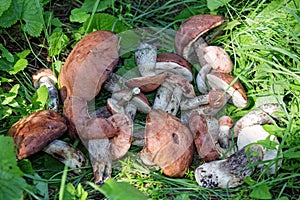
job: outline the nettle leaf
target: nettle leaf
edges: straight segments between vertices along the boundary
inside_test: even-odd
[[[116,182],[116,181],[112,179],[108,179],[101,187],[93,183],[89,182],[89,186],[90,184],[94,189],[99,191],[105,195],[108,199],[115,200],[146,200],[147,198],[143,193],[128,183],[124,182]]]
[[[272,199],[272,196],[269,190],[269,187],[265,184],[260,184],[253,188],[252,192],[250,193],[250,197],[254,198],[255,199]]]
[[[96,14],[95,13],[89,27],[89,22],[91,19],[90,17],[83,25],[84,29],[88,29],[87,32],[91,32],[94,30],[106,30],[111,31],[115,33],[119,33],[125,31],[129,29],[129,27],[124,24],[115,17],[109,14],[106,14],[102,13],[100,14]]]
[[[10,0],[0,0],[0,17],[3,13],[3,12],[7,10],[10,6],[12,1]]]
[[[230,2],[232,0],[207,0],[207,7],[212,11],[213,11],[219,8],[220,7],[221,7]]]
[[[100,12],[106,10],[104,9],[110,8],[112,7],[115,1],[113,0],[101,0],[96,10],[96,12]],[[93,0],[85,0],[82,6],[83,10],[84,8],[86,12],[90,12],[90,14],[93,10],[95,5],[95,1]]]
[[[35,0],[13,0],[9,8],[0,16],[0,26],[6,28],[10,27],[18,21],[24,21],[25,23],[22,27],[28,34],[35,37],[39,36],[42,30],[44,23],[43,25],[43,20],[41,14],[40,16],[40,12],[42,8],[37,3]]]
[[[16,159],[16,155],[14,151],[14,142],[12,138],[1,135],[0,136],[0,145],[3,149],[0,152],[0,199],[23,199],[23,190],[27,185],[24,179],[22,178],[23,174],[22,172],[17,165]]]
[[[15,99],[18,94],[18,93],[20,86],[21,85],[17,84],[15,85],[10,89],[9,93],[6,93],[2,95],[5,97],[5,98],[2,103],[2,105],[8,105]]]
[[[86,13],[85,9],[81,8],[76,8],[71,11],[70,20],[71,22],[75,22],[82,23],[86,21],[90,16],[90,15]]]
[[[49,47],[49,53],[48,51],[49,56],[54,56],[60,54],[63,49],[67,46],[69,42],[69,38],[62,32],[53,32],[48,39]]]

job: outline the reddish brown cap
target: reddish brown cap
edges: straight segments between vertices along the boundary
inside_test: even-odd
[[[42,77],[46,77],[50,79],[53,83],[54,84],[58,83],[57,82],[57,79],[55,75],[51,69],[43,68],[45,69],[41,69],[35,72],[32,76],[32,82],[35,88],[38,88],[39,86],[39,81]]]
[[[73,49],[69,55],[61,71],[59,79],[60,79],[60,83],[61,95],[63,100],[68,96],[76,96],[89,100],[93,99],[99,92],[103,83],[108,77],[116,65],[118,61],[118,55],[119,43],[117,35],[109,31],[100,30],[90,33],[80,40]]]
[[[200,14],[202,15],[197,15],[193,16],[188,19],[182,24],[181,25],[178,30],[175,37],[175,49],[177,54],[181,55],[185,58],[187,57],[186,56],[190,50],[192,43],[194,42],[205,33],[214,28],[222,24],[225,20],[222,16],[213,15],[207,14]]]
[[[162,74],[152,75],[154,76],[139,77],[130,79],[125,82],[126,86],[131,88],[138,87],[143,92],[149,92],[153,91],[159,87],[164,81],[167,76],[167,74],[165,73],[160,73]]]
[[[66,122],[65,118],[56,112],[51,110],[42,110],[31,114],[26,117],[21,119],[12,126],[8,131],[7,135],[13,137],[17,151],[17,157],[19,160],[27,157],[42,150],[46,146],[59,137],[67,130]]]

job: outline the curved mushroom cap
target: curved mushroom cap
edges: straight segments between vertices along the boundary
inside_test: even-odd
[[[150,165],[155,164],[159,166],[162,170],[165,175],[172,177],[182,177],[188,168],[192,160],[193,152],[193,138],[191,133],[188,128],[181,123],[179,119],[161,110],[152,110],[147,117],[145,130],[146,140],[146,144],[140,154],[142,161],[146,164]]]
[[[38,88],[40,86],[39,83],[40,79],[43,79],[41,78],[46,77],[51,80],[53,84],[56,84],[57,83],[57,79],[55,75],[51,69],[44,68],[46,69],[41,69],[36,72],[32,75],[32,82],[35,88]]]
[[[133,123],[131,119],[127,116],[124,114],[118,113],[120,114],[115,114],[108,118],[108,120],[111,124],[117,131],[115,136],[110,140],[110,148],[112,159],[113,160],[119,159],[120,158],[124,156],[128,151],[130,149],[132,136],[133,132]]]
[[[108,77],[117,63],[118,61],[118,37],[114,33],[107,31],[101,31],[103,30],[90,33],[80,40],[76,45],[69,55],[62,69],[59,77],[60,81],[61,94],[63,101],[68,96],[77,96],[83,98],[88,101],[94,98],[99,92],[103,83]]]
[[[248,102],[245,90],[241,83],[237,80],[236,80],[232,86],[230,86],[232,82],[233,82],[235,78],[231,75],[214,70],[208,74],[207,73],[207,78],[208,82],[211,87],[216,89],[220,89],[227,92],[228,94],[232,96],[232,98],[233,104],[239,108],[244,108],[247,104]]]
[[[193,85],[186,79],[182,76],[180,75],[175,74],[171,75],[165,79],[165,82],[170,83],[170,85],[174,88],[171,88],[169,89],[174,90],[175,87],[179,87],[182,91],[182,95],[188,98],[194,98],[196,96],[195,94]]]
[[[144,94],[142,93],[140,93],[136,95],[130,100],[130,103],[136,106],[138,111],[148,114],[151,110],[151,106],[148,100]],[[116,92],[112,94],[112,98],[118,101],[121,100],[124,95],[129,94],[127,93],[131,91],[130,89],[125,89]]]
[[[142,77],[133,78],[126,81],[125,84],[127,87],[131,88],[138,87],[143,92],[149,92],[153,91],[159,87],[164,81],[167,76],[167,74],[166,73],[162,73],[160,74],[154,75]]]
[[[168,72],[168,73],[181,75],[191,82],[193,80],[193,76],[191,67],[187,60],[186,60],[182,57],[176,54],[172,53],[162,53],[158,55],[157,56],[155,69],[155,73],[157,73]]]
[[[275,142],[276,146],[272,148],[263,148],[263,161],[267,161],[271,160],[271,162],[278,157],[278,154],[282,154],[282,151],[279,152],[278,149],[279,142],[275,136],[274,135],[270,135],[267,131],[265,131],[261,125],[254,125],[247,127],[243,128],[239,134],[237,141],[237,145],[238,149],[241,149],[248,145],[252,143],[255,143],[261,140],[265,140],[269,137],[270,141]],[[276,171],[276,167],[280,167],[281,166],[281,162],[279,162],[279,163],[271,165],[268,172],[273,175]],[[269,163],[265,163],[266,166]],[[259,166],[262,167],[263,165]]]
[[[177,54],[181,55],[186,59],[188,59],[191,50],[190,50],[193,43],[200,37],[205,33],[214,28],[222,24],[225,20],[222,16],[213,15],[207,14],[200,14],[202,15],[197,15],[193,16],[188,19],[182,24],[180,26],[176,34],[175,39],[175,49]]]
[[[26,117],[21,119],[12,126],[8,131],[7,135],[13,137],[16,147],[17,151],[17,158],[20,160],[40,151],[54,140],[62,135],[67,129],[66,122],[65,118],[56,112],[51,110],[42,110],[31,114]]]
[[[203,66],[206,64],[207,64],[212,68],[220,72],[225,73],[230,73],[232,70],[232,63],[230,58],[226,51],[222,48],[217,46],[208,46],[203,48],[203,59],[205,63],[200,63],[201,66]]]
[[[197,151],[199,155],[204,161],[208,162],[213,161],[219,158],[220,158],[221,155],[217,148],[215,144],[217,139],[215,138],[218,137],[210,134],[214,132],[217,133],[217,130],[211,130],[210,132],[208,128],[212,126],[208,124],[205,116],[200,114],[196,111],[195,111],[190,115],[189,124],[190,129],[194,136],[194,141]],[[217,129],[218,127],[216,124],[215,127]]]

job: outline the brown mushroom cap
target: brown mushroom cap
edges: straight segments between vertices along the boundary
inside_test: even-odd
[[[232,82],[233,82],[235,78],[231,75],[214,70],[207,75],[207,79],[209,84],[212,88],[219,89],[220,89],[227,92],[228,94],[232,96],[232,98],[233,104],[239,108],[244,108],[247,104],[247,98],[245,90],[241,83],[237,80],[236,80],[232,86],[230,86]]]
[[[81,97],[88,101],[94,98],[99,92],[103,83],[108,77],[117,63],[118,61],[118,37],[114,33],[107,31],[101,31],[103,30],[90,33],[80,40],[76,45],[69,55],[62,69],[59,77],[60,81],[61,95],[63,100],[68,96],[76,96]]]
[[[192,98],[196,96],[195,94],[193,85],[186,79],[182,76],[181,75],[173,74],[174,75],[170,75],[165,81],[171,84],[174,88],[179,86],[182,91],[183,96],[187,97],[188,98]]]
[[[176,54],[172,53],[162,53],[157,55],[155,70],[156,73],[167,72],[174,74],[178,74],[181,75],[191,82],[193,80],[193,76],[191,67],[187,60],[186,60],[182,57]]]
[[[200,114],[196,111],[195,111],[190,115],[189,124],[190,129],[194,136],[194,141],[197,151],[199,155],[204,161],[209,162],[217,159],[221,156],[217,148],[216,147],[214,140],[212,136],[209,132],[209,127],[206,120],[205,116]]]
[[[16,146],[17,152],[17,157],[19,160],[27,157],[42,150],[46,146],[59,137],[67,130],[66,122],[65,118],[56,112],[51,110],[42,110],[31,114],[26,117],[21,119],[12,126],[8,131],[7,135],[13,137]]]
[[[143,92],[149,92],[153,91],[159,87],[164,81],[167,76],[167,74],[166,73],[163,73],[159,74],[151,76],[140,77],[134,78],[127,80],[125,84],[126,86],[131,88],[138,87]]]
[[[182,24],[181,25],[178,30],[175,37],[175,49],[177,54],[181,55],[185,58],[187,59],[188,52],[189,52],[192,45],[195,41],[205,33],[214,28],[222,24],[225,20],[222,16],[213,15],[207,14],[200,14],[202,15],[197,15],[193,16],[188,19]]]
[[[145,130],[146,140],[146,144],[141,152],[140,156],[145,164],[155,164],[159,166],[162,170],[165,175],[172,177],[182,177],[188,168],[192,160],[193,152],[193,138],[191,133],[188,128],[181,123],[179,119],[161,110],[152,110],[147,117]]]
[[[51,69],[43,68],[45,69],[41,69],[36,72],[32,75],[32,82],[35,88],[38,88],[39,86],[39,80],[44,77],[50,78],[49,79],[53,82],[51,83],[55,84],[57,83],[57,79],[55,75]]]

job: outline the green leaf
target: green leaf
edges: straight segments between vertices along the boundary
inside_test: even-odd
[[[15,99],[18,94],[18,93],[20,86],[21,85],[17,84],[15,85],[10,89],[9,93],[5,93],[3,96],[5,97],[4,102],[3,100],[2,105],[8,105]]]
[[[71,200],[86,200],[88,195],[88,192],[85,191],[80,183],[78,185],[76,190],[75,187],[70,183],[69,183],[65,186],[64,195],[64,199]]]
[[[42,9],[38,3],[34,0],[13,0],[9,8],[0,16],[0,26],[6,28],[10,27],[18,21],[24,21],[25,23],[22,27],[28,34],[35,37],[39,36],[44,25],[42,16],[40,14]]]
[[[0,45],[0,49],[2,53],[2,54],[0,58],[2,57],[6,58],[6,60],[10,62],[14,62],[14,58],[12,54],[1,44]]]
[[[81,8],[76,8],[71,11],[70,20],[71,22],[75,22],[82,23],[86,21],[90,16],[90,15],[86,13],[85,9]]]
[[[20,59],[14,64],[13,69],[12,68],[9,72],[11,75],[16,74],[21,71],[25,69],[27,67],[28,63],[28,61],[26,59],[22,58]]]
[[[128,183],[124,182],[116,182],[116,181],[112,179],[108,179],[101,187],[93,183],[89,182],[88,184],[92,186],[94,189],[99,191],[105,195],[108,199],[113,200],[144,200],[148,198],[140,191]]]
[[[1,135],[0,136],[0,147],[1,145],[2,149],[0,152],[0,199],[23,199],[23,190],[26,186],[26,182],[25,181],[22,177],[23,175],[22,171],[18,168],[16,160],[16,156],[14,150],[14,143],[12,138]]]
[[[10,6],[12,1],[10,0],[0,0],[0,17],[3,13],[3,12],[7,10]]]
[[[125,31],[129,29],[126,25],[121,22],[115,17],[109,14],[106,14],[102,13],[100,14],[96,14],[94,15],[90,25],[89,28],[88,26],[91,19],[91,16],[83,25],[84,29],[88,29],[87,32],[91,32],[94,30],[106,30],[111,31],[115,33],[119,33]]]
[[[207,7],[212,11],[213,11],[219,8],[220,7],[221,7],[230,2],[232,0],[207,0]]]
[[[111,8],[113,6],[114,2],[114,0],[101,0],[96,10],[96,12],[100,12],[106,10],[104,9]],[[86,12],[90,12],[90,13],[92,12],[95,5],[95,1],[93,0],[85,0],[82,6],[83,10],[84,8]]]
[[[260,184],[253,188],[252,192],[250,193],[250,197],[257,199],[272,199],[272,196],[267,185],[265,184]]]
[[[48,51],[49,56],[54,56],[60,54],[61,51],[65,49],[69,42],[69,38],[62,32],[53,32],[48,39],[49,47],[49,53]]]
[[[23,51],[16,54],[19,58],[21,58],[25,59],[31,52],[28,48],[27,50],[23,50]]]
[[[46,87],[47,86],[41,86],[43,87],[39,87],[34,94],[32,98],[33,110],[35,111],[39,110],[44,109],[47,102],[48,96],[48,91]]]

